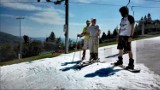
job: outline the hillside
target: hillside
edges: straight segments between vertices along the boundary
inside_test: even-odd
[[[18,43],[19,41],[19,37],[3,32],[0,32],[0,43]]]

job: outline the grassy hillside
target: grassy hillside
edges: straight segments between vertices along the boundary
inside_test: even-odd
[[[18,43],[19,41],[19,37],[6,33],[2,32],[0,32],[0,43]]]

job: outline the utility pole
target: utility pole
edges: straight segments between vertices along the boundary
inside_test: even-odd
[[[54,2],[50,0],[46,0],[46,2],[52,2],[56,5],[60,4],[64,1],[65,1],[65,22],[64,27],[65,35],[64,33],[65,37],[65,54],[69,53],[68,52],[68,50],[69,44],[68,46],[69,32],[69,22],[68,24],[69,20],[69,0],[62,0],[58,0]],[[40,2],[40,0],[37,0],[37,2]]]
[[[21,29],[21,20],[25,18],[23,17],[18,17],[15,19],[19,20],[19,25],[20,29],[19,33],[20,39],[20,43],[19,41],[20,45],[20,50],[18,55],[18,59],[21,59],[22,57],[22,42]]]
[[[69,10],[69,5],[68,0],[65,0],[66,9],[65,12],[66,10],[65,21],[66,28],[65,37],[65,53],[67,54],[68,53],[68,49],[69,45],[68,46],[69,33],[69,29],[68,31],[69,27],[68,23],[69,19],[68,21],[69,12],[68,14]]]
[[[68,50],[69,44],[68,46],[69,33],[69,22],[68,24],[69,20],[69,16],[68,18],[69,14],[69,0],[56,0],[58,1],[54,2],[54,4],[61,4],[61,2],[65,1],[65,22],[64,29],[65,35],[64,33],[65,37],[65,54],[69,53],[68,52]]]

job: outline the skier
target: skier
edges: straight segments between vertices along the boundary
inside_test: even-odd
[[[93,18],[91,21],[91,27],[90,25],[87,29],[87,32],[89,32],[90,38],[90,47],[89,45],[90,51],[90,57],[89,61],[91,64],[94,60],[98,60],[98,50],[99,42],[99,38],[98,38],[100,34],[100,30],[98,25],[96,25],[96,19]]]
[[[84,35],[84,40],[83,49],[82,60],[84,60],[86,55],[86,49],[90,48],[89,47],[89,32],[88,34],[87,29],[90,25],[90,21],[88,20],[86,22],[86,26],[83,28],[83,32],[82,33],[77,35],[77,37],[83,37]]]
[[[120,8],[119,11],[122,17],[120,24],[120,27],[118,39],[118,44],[117,49],[119,49],[119,54],[118,61],[114,63],[115,66],[122,65],[123,63],[123,56],[122,58],[123,54],[123,50],[128,52],[129,59],[129,63],[127,67],[125,68],[128,69],[134,69],[134,63],[133,54],[131,48],[131,43],[134,32],[134,25],[135,21],[133,16],[129,15],[129,11],[127,7],[125,6],[124,6]]]

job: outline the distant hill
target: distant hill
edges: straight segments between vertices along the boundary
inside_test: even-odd
[[[20,39],[19,37],[3,32],[0,32],[0,43],[18,43]]]
[[[38,40],[42,42],[43,42],[47,39],[44,37],[31,37],[31,40]]]

